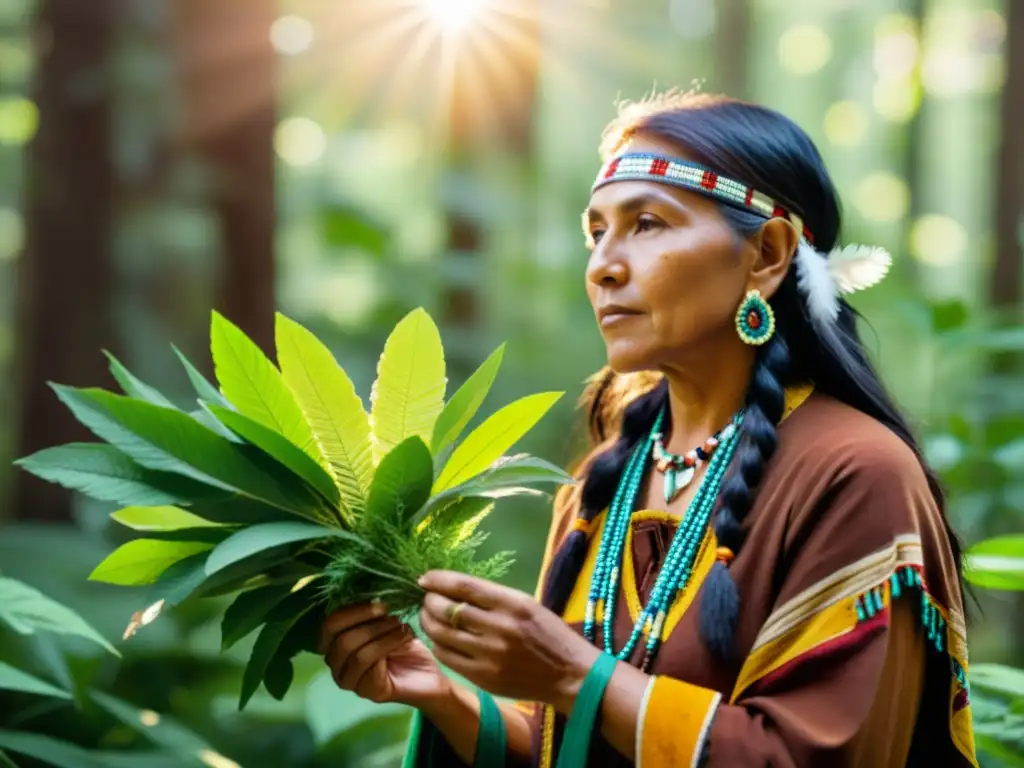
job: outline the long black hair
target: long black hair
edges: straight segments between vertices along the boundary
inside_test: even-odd
[[[785,387],[811,380],[817,389],[873,417],[893,431],[913,450],[924,470],[934,498],[944,516],[945,500],[938,478],[926,462],[908,424],[891,399],[870,362],[857,331],[857,313],[843,300],[835,327],[825,330],[811,324],[793,267],[770,301],[776,316],[776,333],[770,341],[758,348],[746,398],[740,442],[720,494],[713,524],[718,543],[738,554],[743,542],[743,522],[752,505],[765,468],[777,445],[776,428],[783,414]],[[684,149],[690,158],[762,192],[802,217],[819,251],[828,252],[836,245],[842,221],[838,197],[820,154],[807,134],[791,120],[771,109],[721,97],[670,93],[627,106],[605,131],[601,153],[607,158],[636,133],[660,138]],[[667,380],[646,375],[619,375],[606,368],[595,377],[585,393],[592,444],[603,443],[584,461],[578,514],[588,521],[609,504],[630,453],[647,434],[668,398]],[[724,659],[731,656],[740,598],[725,563],[716,562],[702,588],[700,608],[700,632],[708,648]],[[544,605],[562,614],[587,553],[587,534],[573,529],[556,551],[544,587]],[[720,203],[719,210],[739,237],[751,237],[765,222],[762,216]],[[959,568],[961,547],[947,521],[949,541]],[[618,436],[612,443],[610,433],[617,428]]]

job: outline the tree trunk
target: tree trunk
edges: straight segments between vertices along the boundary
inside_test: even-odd
[[[220,222],[222,260],[218,269],[217,309],[241,328],[268,354],[273,350],[275,294],[275,207],[273,138],[276,122],[275,95],[275,55],[270,40],[270,27],[275,17],[276,3],[269,0],[177,0],[177,47],[182,75],[185,112],[184,147],[196,153],[206,165],[213,178],[212,201]]]
[[[115,178],[111,154],[111,79],[108,75],[115,6],[114,0],[41,0],[35,22],[38,61],[33,94],[40,113],[39,131],[27,151],[27,241],[19,272],[18,362],[21,401],[17,449],[19,457],[53,445],[86,439],[89,434],[56,399],[46,382],[85,386],[102,384],[107,374],[102,348],[116,348],[111,312],[114,280],[110,246],[114,212]],[[15,473],[13,510],[16,518],[64,522],[71,519],[71,493],[19,471]]]
[[[1006,8],[1007,17],[1006,62],[1006,79],[1002,94],[1001,117],[1001,143],[996,165],[996,227],[997,235],[995,264],[991,274],[990,299],[994,306],[1004,308],[1019,304],[1024,296],[1024,258],[1022,254],[1021,236],[1024,219],[1024,5],[1020,2],[1008,2]]]
[[[720,0],[717,27],[716,46],[718,91],[732,98],[746,99],[750,97],[748,73],[748,54],[750,46],[750,0]]]
[[[532,170],[533,133],[540,50],[539,0],[520,0],[514,13],[502,13],[493,25],[502,32],[487,43],[496,49],[495,58],[501,59],[502,78],[495,78],[494,69],[485,68],[479,51],[468,45],[459,49],[453,72],[448,140],[451,145],[449,159],[452,168],[471,168],[478,153],[501,151],[515,156],[518,167]],[[442,313],[440,319],[445,326],[468,332],[478,330],[483,318],[482,300],[475,285],[445,285],[441,299]],[[485,248],[485,234],[482,222],[449,210],[446,215],[447,249],[455,258],[474,258]],[[465,367],[470,372],[479,361],[472,359],[461,360],[454,351],[451,355],[454,370]],[[491,92],[481,92],[481,82],[490,85]],[[467,34],[482,34],[481,29],[470,29]]]

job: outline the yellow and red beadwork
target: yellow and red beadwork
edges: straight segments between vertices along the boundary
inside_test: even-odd
[[[649,180],[669,184],[703,194],[733,206],[748,210],[766,218],[785,218],[793,224],[808,243],[813,245],[814,239],[801,217],[775,200],[747,185],[719,174],[705,166],[689,161],[646,153],[624,153],[610,159],[602,166],[592,187],[592,191],[608,183],[625,180]]]

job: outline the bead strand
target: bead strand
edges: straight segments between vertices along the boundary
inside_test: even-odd
[[[632,514],[646,471],[646,460],[659,433],[664,416],[664,410],[657,418],[650,435],[630,458],[608,511],[595,565],[585,619],[584,634],[592,643],[596,636],[597,612],[602,611],[603,646],[607,652],[623,661],[631,655],[641,637],[645,636],[644,666],[649,667],[660,646],[661,635],[668,609],[689,580],[713,511],[721,482],[737,444],[742,414],[738,414],[722,432],[706,473],[686,515],[673,538],[647,604],[642,610],[624,647],[616,653],[613,647],[615,607],[621,579],[622,559],[632,520]]]

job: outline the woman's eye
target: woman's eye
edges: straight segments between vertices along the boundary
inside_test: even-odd
[[[600,241],[604,234],[604,230],[600,229],[591,230],[587,239],[591,247],[595,245]]]
[[[660,222],[656,217],[649,215],[641,215],[637,220],[636,231],[643,232],[652,230],[660,226]]]

